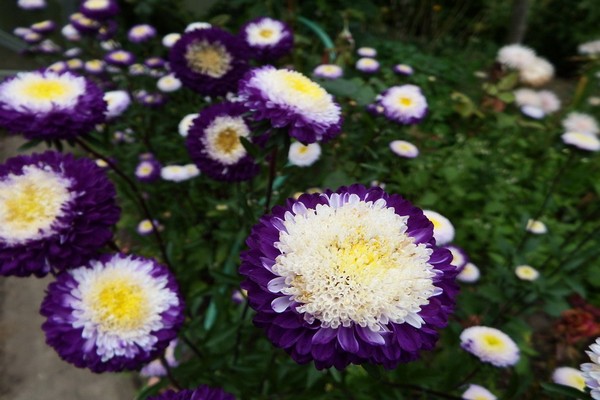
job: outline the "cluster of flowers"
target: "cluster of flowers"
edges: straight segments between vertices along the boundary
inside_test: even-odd
[[[554,67],[549,61],[536,55],[535,51],[525,46],[517,44],[513,44],[502,47],[499,51],[497,57],[497,61],[506,67],[512,70],[516,70],[519,74],[520,81],[525,84],[536,87],[542,86],[551,80],[554,75]]]

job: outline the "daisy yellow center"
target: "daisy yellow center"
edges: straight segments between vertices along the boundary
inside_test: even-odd
[[[146,298],[143,290],[139,285],[131,282],[127,279],[122,277],[106,278],[93,289],[91,296],[95,301],[93,305],[95,313],[95,321],[100,327],[106,331],[123,330],[134,330],[145,322],[148,311],[146,305]]]
[[[250,132],[242,117],[219,116],[206,128],[204,137],[202,140],[209,156],[213,159],[224,165],[233,165],[242,159],[247,153],[241,142],[240,137],[248,137]]]
[[[302,145],[298,147],[298,153],[300,154],[304,154],[308,152],[309,148],[308,146]]]
[[[139,225],[139,229],[143,231],[149,231],[153,230],[153,226],[151,222],[148,220],[143,220]]]
[[[15,242],[19,243],[27,240],[45,237],[52,233],[51,228],[61,214],[63,205],[69,201],[71,197],[68,188],[69,182],[49,172],[35,168],[29,168],[23,175],[13,176],[4,181],[0,181],[0,238],[10,242]]]
[[[113,60],[120,61],[124,61],[128,60],[129,57],[128,57],[127,53],[121,52],[115,52],[117,53],[113,53],[111,57]]]
[[[56,98],[66,96],[70,91],[70,87],[57,80],[37,80],[23,87],[23,94],[33,99],[38,100],[50,101]]]
[[[140,174],[146,175],[150,174],[153,170],[153,168],[149,165],[142,165],[139,170]]]
[[[219,133],[215,143],[219,150],[227,154],[231,153],[237,149],[241,144],[240,140],[236,131],[228,128]]]
[[[306,96],[313,99],[317,99],[323,96],[325,92],[319,85],[302,75],[298,73],[293,73],[289,71],[283,71],[285,75],[283,81],[293,90],[298,93]]]
[[[491,351],[501,351],[504,349],[505,345],[503,340],[493,333],[484,333],[482,336],[482,343],[484,347]]]
[[[148,32],[148,28],[145,26],[137,26],[139,27],[135,27],[132,32],[133,34],[139,36],[144,35]]]
[[[428,218],[433,225],[434,229],[438,229],[442,227],[442,223],[438,220],[434,218],[428,217]]]
[[[586,386],[584,377],[580,375],[577,375],[572,378],[572,380],[573,386],[577,388],[582,391],[584,390]]]
[[[423,320],[417,314],[421,306],[428,304],[428,298],[439,293],[431,278],[435,274],[428,262],[431,251],[424,246],[414,244],[412,238],[405,233],[407,217],[396,215],[393,208],[387,208],[383,200],[375,203],[359,201],[357,196],[353,194],[352,202],[336,208],[322,205],[297,215],[291,219],[287,216],[284,225],[287,231],[281,231],[279,239],[275,246],[281,253],[272,269],[281,278],[275,278],[269,285],[272,291],[277,290],[299,304],[296,309],[309,323],[319,319],[323,327],[349,326],[353,323],[378,331],[389,321],[400,323],[406,322],[419,327]]]
[[[231,68],[232,57],[225,47],[219,44],[208,43],[207,41],[200,41],[190,45],[187,49],[185,54],[185,58],[189,67],[196,72],[207,75],[213,78],[219,78],[226,74]]]
[[[407,97],[400,97],[398,101],[402,106],[408,107],[412,105],[413,103],[412,99],[411,99]]]
[[[85,7],[91,10],[94,10],[103,9],[109,6],[108,0],[88,0],[84,3]]]
[[[261,29],[259,33],[260,36],[266,39],[271,38],[273,35],[274,34],[273,30],[269,29]]]

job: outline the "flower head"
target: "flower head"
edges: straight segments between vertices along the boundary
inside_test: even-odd
[[[496,400],[497,398],[495,395],[485,388],[479,385],[474,384],[470,384],[467,390],[462,394],[462,399],[468,400]]]
[[[405,64],[398,64],[393,67],[393,70],[396,74],[405,76],[409,76],[413,74],[414,73],[414,69],[410,66]]]
[[[149,398],[148,400],[235,400],[235,397],[231,394],[226,392],[219,388],[213,388],[203,385],[194,390],[187,389],[176,392],[171,390],[154,397]]]
[[[79,31],[75,29],[73,25],[71,24],[67,24],[61,29],[61,33],[65,39],[69,40],[70,41],[77,41],[81,39],[81,37]]]
[[[97,33],[101,26],[99,21],[87,17],[83,14],[78,12],[73,14],[68,18],[73,27],[81,34],[93,34]]]
[[[156,181],[160,177],[161,173],[161,165],[159,161],[152,157],[141,160],[137,166],[135,171],[135,175],[139,181],[149,183]]]
[[[96,75],[100,74],[104,72],[106,67],[106,63],[102,60],[94,59],[96,60],[90,60],[85,62],[84,65],[84,70],[89,73],[95,75]]]
[[[81,3],[79,10],[82,14],[88,18],[95,20],[105,20],[113,17],[117,15],[119,11],[118,4],[116,0],[86,0]]]
[[[17,5],[21,8],[25,10],[31,10],[42,9],[46,7],[46,0],[18,0]]]
[[[193,164],[182,165],[171,165],[162,167],[161,172],[161,178],[168,181],[179,182],[183,181],[188,180],[199,175],[200,172],[197,167]]]
[[[484,326],[474,326],[464,330],[460,335],[461,345],[463,349],[476,356],[482,361],[490,363],[497,367],[506,367],[514,365],[519,361],[519,349],[513,340],[507,335],[498,329]]]
[[[239,81],[247,70],[247,58],[248,49],[240,38],[218,28],[210,28],[206,29],[197,29],[186,33],[170,48],[170,65],[172,70],[184,85],[201,94],[212,96],[224,95],[229,92],[235,92]]]
[[[545,59],[538,57],[536,57],[533,62],[529,63],[520,69],[519,76],[521,82],[535,87],[544,85],[552,79],[554,75],[554,68],[552,64]]]
[[[151,234],[154,230],[154,226],[158,226],[158,222],[156,221],[152,221],[148,219],[144,219],[137,224],[136,230],[139,235],[144,236]]]
[[[572,112],[567,115],[567,117],[562,121],[562,125],[566,131],[572,132],[576,132],[592,134],[598,134],[600,131],[600,129],[596,120],[594,117],[588,114],[576,112]]]
[[[555,369],[552,375],[552,381],[558,384],[572,387],[579,390],[583,392],[586,386],[585,379],[582,372],[577,369],[569,367],[560,367]]]
[[[313,143],[305,145],[299,142],[295,142],[290,145],[288,155],[288,159],[290,164],[301,167],[306,167],[311,165],[315,163],[319,158],[321,154],[321,146],[317,143]]]
[[[163,37],[162,42],[163,46],[167,48],[171,48],[181,37],[181,33],[169,33]]]
[[[408,158],[415,158],[419,155],[419,151],[417,147],[413,144],[407,141],[399,140],[395,140],[390,142],[389,146],[392,151],[397,155],[401,157]]]
[[[128,36],[128,40],[134,43],[140,43],[145,42],[151,39],[156,36],[156,29],[150,25],[146,24],[142,24],[138,25],[132,26],[127,35]]]
[[[580,366],[586,386],[591,390],[592,398],[596,400],[600,399],[600,338],[597,338],[595,342],[590,346],[590,350],[585,352],[590,357],[591,363],[585,363]]]
[[[479,280],[480,276],[480,272],[478,267],[474,264],[468,261],[462,268],[462,269],[457,277],[457,280],[462,282],[469,283],[473,283]]]
[[[253,57],[265,62],[270,61],[274,61],[290,52],[293,46],[294,39],[293,34],[289,26],[281,21],[266,17],[260,17],[247,22],[240,30],[240,35],[252,51]]]
[[[75,159],[70,155],[53,152],[46,152],[29,156],[17,156],[0,165],[0,274],[22,276],[32,275],[43,276],[53,269],[60,270],[81,263],[112,238],[112,226],[117,222],[120,213],[115,201],[115,189],[102,170],[90,159]]]
[[[531,48],[518,44],[513,44],[502,47],[499,51],[497,57],[497,61],[506,66],[513,69],[519,70],[526,67],[529,64],[533,63],[536,58],[536,54]]]
[[[124,50],[113,50],[106,54],[104,60],[108,63],[112,65],[126,67],[132,65],[135,61],[135,56],[131,52]]]
[[[578,52],[581,54],[593,56],[600,54],[600,40],[596,40],[592,41],[583,43],[578,46]]]
[[[196,30],[208,29],[212,28],[212,24],[211,24],[207,22],[197,21],[198,22],[193,22],[187,25],[185,29],[185,33],[190,32]]]
[[[103,99],[103,92],[92,82],[82,77],[76,76],[68,72],[60,73],[45,71],[20,73],[3,81],[0,85],[0,125],[13,133],[22,133],[27,139],[62,139],[71,138],[87,133],[93,129],[95,125],[103,122],[106,105]]]
[[[450,265],[450,252],[434,246],[432,226],[420,210],[398,195],[389,195],[378,187],[367,188],[358,184],[319,194],[303,194],[297,199],[288,199],[286,205],[276,207],[253,228],[247,242],[249,249],[243,254],[240,272],[246,279],[241,286],[248,291],[249,305],[256,310],[255,325],[265,329],[268,337],[276,346],[284,348],[296,362],[304,363],[314,360],[317,368],[342,368],[351,363],[371,362],[392,369],[400,363],[417,359],[420,350],[432,349],[437,338],[436,330],[447,324],[448,314],[452,311],[457,288],[454,282],[456,268]]]
[[[357,54],[362,57],[368,57],[372,58],[377,56],[377,50],[371,47],[361,47],[357,49]]]
[[[543,234],[547,233],[547,228],[545,224],[541,221],[537,220],[529,219],[526,226],[526,230],[529,232],[536,234]]]
[[[276,69],[270,65],[249,71],[240,84],[239,94],[247,107],[254,112],[254,118],[258,120],[269,119],[274,127],[279,128],[287,127],[290,135],[305,144],[328,140],[339,134],[341,127],[341,110],[338,104],[334,102],[333,97],[317,84],[298,72],[284,69]]]
[[[246,150],[240,138],[244,138],[252,142],[256,140],[251,137],[251,130],[243,115],[247,110],[241,103],[224,103],[211,106],[202,110],[189,130],[186,141],[187,146],[190,156],[200,170],[213,179],[228,181],[241,181],[251,179],[259,172],[259,167],[255,162],[253,158]]]
[[[157,82],[157,88],[163,92],[167,92],[167,93],[176,91],[180,89],[182,85],[181,81],[176,78],[174,74],[169,74],[160,78]]]
[[[595,152],[600,150],[600,139],[596,135],[587,133],[575,132],[565,132],[561,137],[564,143],[578,148],[582,150]]]
[[[356,69],[357,69],[362,72],[369,73],[374,73],[378,71],[380,67],[380,65],[378,61],[372,58],[368,58],[367,57],[363,58],[360,58],[356,63]]]
[[[313,73],[316,77],[324,79],[338,79],[343,75],[343,71],[341,67],[337,65],[333,64],[323,64],[318,66],[314,69]]]
[[[384,115],[391,120],[403,124],[416,124],[423,120],[427,113],[428,109],[427,101],[419,87],[412,85],[403,85],[389,88],[378,97],[378,104],[382,106]]]
[[[118,90],[114,91],[109,91],[104,94],[104,99],[107,104],[106,118],[111,119],[121,115],[128,108],[131,103],[131,98],[128,92],[123,90]]]
[[[423,210],[424,215],[430,220],[433,225],[434,237],[438,246],[444,245],[449,243],[453,241],[455,233],[454,227],[450,221],[445,217],[437,212],[430,210]]]
[[[49,286],[40,311],[47,319],[42,326],[46,336],[46,342],[58,352],[62,359],[81,368],[88,368],[95,372],[114,371],[139,368],[159,355],[175,337],[184,319],[183,302],[173,275],[167,268],[153,260],[131,255],[117,254],[105,254],[83,266],[62,273]]]
[[[520,265],[515,268],[515,273],[519,279],[529,281],[533,281],[539,278],[539,272],[535,269],[532,267],[528,265]]]
[[[54,21],[50,20],[47,20],[32,24],[30,28],[34,31],[38,33],[44,34],[47,33],[54,31],[56,29],[57,25]]]

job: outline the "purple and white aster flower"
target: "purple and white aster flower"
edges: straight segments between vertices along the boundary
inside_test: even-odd
[[[401,157],[408,158],[415,158],[419,155],[419,151],[417,147],[413,144],[407,141],[401,140],[395,140],[390,142],[389,146],[392,151],[397,155]]]
[[[319,194],[303,194],[297,199],[289,199],[285,205],[276,207],[253,227],[247,242],[249,249],[243,253],[240,274],[246,278],[241,287],[248,291],[249,305],[257,311],[253,323],[264,330],[275,346],[284,348],[298,364],[313,361],[318,369],[334,366],[340,370],[351,363],[358,364],[368,362],[394,369],[398,364],[418,359],[420,351],[433,349],[438,336],[437,330],[445,326],[452,311],[458,289],[454,281],[457,271],[450,263],[451,253],[434,245],[432,225],[419,209],[398,195],[389,195],[378,187],[368,188],[361,185],[354,185]]]
[[[68,67],[66,63],[63,61],[58,61],[46,67],[46,71],[57,73],[62,73],[68,71]]]
[[[149,93],[145,91],[140,91],[142,92],[135,95],[140,104],[152,108],[157,108],[163,106],[167,102],[167,98],[164,94],[159,92],[155,93]]]
[[[113,50],[105,55],[104,60],[108,63],[112,65],[121,66],[129,66],[135,62],[135,56],[131,52],[124,50]]]
[[[240,38],[218,28],[210,28],[206,29],[197,29],[186,33],[171,47],[169,56],[171,69],[184,85],[201,94],[211,96],[219,96],[236,91],[238,82],[247,71],[248,48]]]
[[[165,67],[166,63],[165,60],[160,57],[151,57],[144,60],[144,65],[148,67],[148,68],[157,69]]]
[[[35,44],[39,42],[43,39],[43,36],[36,32],[33,31],[26,33],[22,38],[26,43],[31,44]]]
[[[319,85],[298,72],[285,69],[275,69],[272,65],[250,70],[240,83],[239,95],[247,107],[254,112],[253,117],[257,120],[269,119],[275,128],[288,128],[289,135],[297,139],[304,144],[330,140],[340,133],[342,120],[340,106],[334,102],[333,97]]]
[[[394,74],[395,73],[399,75],[408,76],[409,76],[413,74],[414,73],[414,69],[410,66],[405,64],[398,64],[393,67]]]
[[[49,151],[44,153],[15,157],[0,165],[0,275],[26,276],[30,275],[45,276],[51,269],[59,270],[81,264],[112,238],[112,227],[119,219],[120,211],[115,201],[115,190],[105,173],[90,159],[75,159],[72,155]]]
[[[495,328],[483,326],[473,326],[464,330],[460,335],[461,345],[463,349],[479,358],[482,362],[486,362],[498,367],[506,367],[515,365],[519,361],[520,355],[519,349],[514,341],[507,335],[503,332]]]
[[[187,136],[186,145],[191,158],[200,170],[211,178],[226,181],[242,181],[251,179],[259,172],[260,168],[251,155],[247,152],[240,139],[240,137],[256,143],[256,139],[251,137],[251,131],[247,120],[242,115],[248,111],[242,103],[224,103],[213,105],[202,110],[197,118],[195,118]]]
[[[67,66],[71,71],[75,71],[83,68],[83,64],[84,65],[82,60],[77,58],[73,58],[66,61]]]
[[[100,22],[93,19],[87,17],[81,13],[73,13],[69,18],[69,20],[72,25],[79,33],[84,34],[93,34],[97,33],[100,28]]]
[[[46,297],[42,303],[40,313],[47,318],[42,327],[46,336],[46,343],[55,349],[62,359],[80,368],[88,368],[94,372],[115,371],[136,369],[157,357],[175,337],[184,319],[184,305],[174,277],[168,268],[153,260],[132,255],[116,254],[105,254],[87,264],[60,274],[48,287]]]
[[[50,39],[45,39],[38,45],[37,49],[41,52],[45,54],[53,54],[57,53],[61,51],[61,47],[53,41]]]
[[[357,54],[362,57],[366,57],[373,58],[377,56],[377,50],[371,47],[361,47],[357,49]]]
[[[316,162],[319,158],[321,154],[321,146],[317,143],[313,143],[305,145],[299,142],[295,142],[290,145],[288,153],[288,160],[290,164],[301,167],[306,167],[310,166]]]
[[[168,93],[176,91],[180,89],[182,85],[181,81],[175,77],[175,75],[171,73],[160,78],[157,82],[157,87],[160,91]]]
[[[266,17],[259,17],[248,22],[240,28],[240,35],[245,42],[251,49],[253,57],[264,62],[274,61],[287,54],[291,51],[294,41],[293,33],[290,27],[284,22],[274,19]]]
[[[560,136],[564,143],[575,147],[582,150],[595,152],[600,151],[600,139],[596,135],[588,133],[574,132],[567,132]]]
[[[156,30],[153,26],[146,24],[140,24],[132,27],[128,32],[127,37],[128,35],[128,40],[134,43],[140,43],[145,42],[151,39],[156,36]]]
[[[143,367],[140,371],[140,375],[143,377],[162,377],[167,375],[167,372],[162,363],[160,359],[155,359]],[[179,366],[179,363],[175,357],[175,350],[177,346],[177,339],[173,339],[170,343],[166,349],[164,355],[166,361],[169,367],[173,368]]]
[[[88,18],[95,20],[105,20],[111,18],[115,16],[119,13],[119,9],[117,1],[113,0],[84,0],[79,9],[82,14]]]
[[[384,115],[389,119],[393,121],[404,125],[415,124],[421,122],[428,112],[428,105],[426,99],[418,86],[412,85],[403,85],[399,86],[393,86],[378,96],[377,101],[384,109]]]
[[[106,106],[102,91],[91,81],[67,72],[58,74],[50,71],[21,73],[6,79],[0,84],[0,126],[13,133],[22,133],[27,139],[62,139],[73,138],[79,135],[87,133],[93,129],[95,125],[103,122]]]
[[[79,31],[71,24],[67,24],[61,29],[61,33],[65,39],[69,40],[70,41],[79,41],[81,38]]]
[[[340,66],[333,64],[323,64],[316,67],[313,72],[314,76],[324,79],[337,79],[343,76],[343,70]]]
[[[213,388],[202,384],[201,386],[193,390],[186,389],[177,392],[170,390],[159,395],[150,398],[147,400],[235,400],[235,396],[226,392],[219,388]]]
[[[104,72],[106,67],[106,63],[105,62],[101,60],[96,59],[94,60],[90,60],[85,62],[84,65],[84,70],[90,74],[96,75],[100,74]]]
[[[600,338],[597,338],[595,343],[591,344],[588,352],[586,349],[586,354],[589,356],[591,363],[585,363],[580,366],[586,385],[591,391],[591,395],[594,400],[600,400]]]
[[[135,175],[138,180],[142,182],[150,183],[155,181],[160,178],[161,170],[162,167],[159,161],[152,157],[140,161],[135,170]]]
[[[38,33],[45,34],[53,31],[56,29],[57,25],[54,21],[50,20],[47,20],[36,23],[35,23],[30,26],[31,30],[32,30]]]
[[[379,62],[376,60],[372,58],[364,57],[365,58],[360,58],[356,63],[356,69],[357,69],[362,72],[369,73],[375,73],[379,70],[380,66]]]
[[[25,10],[36,10],[45,8],[47,4],[46,5],[46,0],[18,0],[17,5],[21,8]]]

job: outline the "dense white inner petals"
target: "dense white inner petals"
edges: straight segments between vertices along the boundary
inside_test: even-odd
[[[47,112],[53,109],[71,109],[76,107],[79,96],[85,93],[85,79],[68,74],[64,74],[60,75],[53,72],[47,72],[43,75],[34,71],[33,73],[21,73],[17,74],[16,78],[0,85],[0,103],[4,103],[18,111],[32,111]]]
[[[247,39],[248,43],[252,46],[264,46],[276,44],[283,38],[284,31],[284,27],[282,23],[278,21],[270,19],[264,19],[258,22],[249,24],[246,29]]]
[[[49,168],[45,169],[34,166],[24,166],[22,175],[9,174],[0,181],[0,241],[12,245],[40,239],[53,235],[60,225],[57,219],[63,215],[63,207],[75,197],[69,190],[71,182],[53,171]]]
[[[240,137],[248,137],[250,133],[249,129],[242,117],[219,116],[215,118],[205,130],[205,135],[202,139],[207,155],[211,158],[225,165],[233,165],[243,158],[247,153],[240,140]]]
[[[73,328],[83,328],[83,338],[93,340],[97,347],[97,353],[105,361],[115,356],[133,357],[139,351],[138,346],[145,350],[151,350],[158,339],[150,333],[164,328],[161,314],[170,308],[179,304],[176,294],[167,287],[168,280],[165,276],[157,278],[151,276],[153,264],[149,261],[115,257],[104,265],[98,261],[92,261],[91,268],[78,268],[70,272],[74,279],[78,282],[78,286],[71,291],[73,312]]]
[[[427,106],[426,99],[416,87],[411,85],[404,85],[406,86],[395,87],[391,88],[381,99],[381,103],[388,112],[399,115],[411,117],[421,117]]]
[[[423,244],[415,244],[412,238],[406,234],[408,217],[397,215],[392,208],[387,207],[385,201],[367,202],[360,200],[357,195],[343,196],[335,194],[328,197],[330,205],[319,205],[314,209],[307,209],[299,202],[294,208],[295,215],[288,213],[282,223],[279,239],[275,246],[281,253],[271,271],[285,279],[276,278],[272,281],[271,290],[286,295],[283,299],[293,300],[300,304],[296,309],[310,322],[317,320],[325,327],[349,326],[354,323],[380,332],[388,322],[407,323],[419,327],[424,322],[418,314],[422,306],[428,304],[430,297],[440,294],[441,290],[433,285],[432,277],[436,274],[429,262],[432,251]]]
[[[251,80],[250,85],[259,88],[268,101],[282,106],[291,107],[307,119],[313,121],[328,125],[336,124],[340,118],[340,108],[333,102],[333,98],[320,86],[303,75],[295,71],[285,70],[281,70],[263,69],[256,72],[256,74]]]

